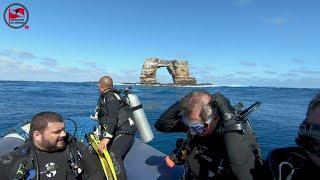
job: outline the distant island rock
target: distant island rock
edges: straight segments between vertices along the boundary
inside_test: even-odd
[[[215,87],[218,86],[210,83],[203,83],[192,85],[182,85],[171,83],[164,83],[148,84],[142,84],[139,82],[122,82],[118,83],[115,83],[115,85],[132,86],[153,86],[157,87],[159,86],[168,87],[166,86],[175,87]]]
[[[189,71],[188,61],[172,60],[164,60],[157,58],[148,58],[144,63],[142,67],[140,79],[140,83],[143,84],[150,85],[154,85],[159,84],[156,80],[156,73],[158,69],[165,66],[172,77],[173,81],[173,85],[196,85],[197,83],[196,79],[195,78],[190,76]]]

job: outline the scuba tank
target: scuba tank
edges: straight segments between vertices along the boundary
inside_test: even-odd
[[[126,88],[122,88],[119,92],[119,95],[115,94],[116,98],[124,104],[130,107],[130,109],[133,115],[133,121],[135,125],[140,136],[140,140],[145,143],[150,142],[154,137],[154,136],[149,123],[146,116],[141,103],[138,96],[134,94],[130,91],[131,87],[132,86],[130,86]],[[95,110],[93,115],[90,116],[91,119],[95,121],[99,119],[100,103],[98,102],[102,99],[99,99]],[[99,125],[95,132],[96,135],[100,135],[100,132]]]
[[[235,177],[240,180],[249,180],[256,179],[259,173],[262,163],[261,152],[254,133],[250,123],[247,117],[250,113],[257,109],[261,103],[257,102],[245,110],[241,112],[242,105],[237,105],[240,107],[233,107],[228,99],[218,92],[213,98],[215,101],[213,105],[217,106],[221,119],[222,130],[223,134],[226,153],[228,163]]]
[[[140,137],[140,140],[145,143],[150,142],[154,137],[154,135],[152,131],[149,123],[141,103],[139,97],[135,94],[134,94],[130,91],[131,87],[129,87],[124,89],[125,97],[125,101],[127,105],[129,105],[133,114],[134,122]]]

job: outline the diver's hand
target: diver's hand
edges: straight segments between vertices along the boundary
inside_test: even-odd
[[[166,156],[165,159],[166,163],[168,167],[173,168],[175,165],[175,163],[171,160],[169,156]]]
[[[103,153],[103,152],[106,148],[108,144],[110,141],[110,139],[108,138],[104,138],[100,141],[99,146],[98,148],[101,153]]]
[[[97,121],[98,119],[97,112],[95,115],[91,115],[90,118],[92,120]]]

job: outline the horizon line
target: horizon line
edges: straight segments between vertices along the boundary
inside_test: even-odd
[[[265,88],[284,88],[303,89],[320,89],[320,87],[297,87],[279,86],[264,86],[246,85],[237,84],[221,85],[217,85],[208,83],[200,83],[200,84],[196,85],[192,85],[176,86],[170,86],[173,87],[201,87],[201,84],[204,86],[202,87],[235,87],[233,88],[240,87],[246,87]],[[39,82],[58,83],[96,83],[99,81],[55,81],[45,80],[47,81],[41,80],[1,80],[0,78],[0,82]],[[114,82],[115,85],[120,85],[131,84],[139,86],[162,87],[158,84],[160,86],[154,85],[143,84],[139,82]],[[211,84],[207,86],[205,84]],[[161,84],[164,85],[166,84]]]

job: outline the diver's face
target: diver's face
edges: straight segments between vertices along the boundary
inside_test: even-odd
[[[60,122],[48,122],[47,128],[42,132],[38,138],[38,145],[40,148],[41,149],[50,152],[63,149],[65,148],[65,139],[67,134],[66,133],[64,127],[65,129],[64,123]]]
[[[319,107],[315,109],[310,113],[310,114],[308,118],[308,123],[310,123],[320,125],[320,107]],[[319,167],[320,167],[320,157],[319,155],[320,151],[320,144],[314,144],[313,149],[317,152],[319,152],[319,153],[315,154],[309,154],[309,156],[312,161],[315,164]]]
[[[186,120],[190,130],[191,134],[197,134],[201,136],[205,136],[209,135],[213,133],[218,123],[219,119],[220,118],[214,115],[215,114],[211,115],[208,119],[201,119],[201,114],[200,116],[201,111],[194,111],[194,113],[186,117]]]
[[[210,123],[208,125],[206,130],[203,134],[203,136],[205,136],[209,135],[213,133],[218,123],[219,119],[219,117],[215,116],[213,116]]]
[[[212,134],[214,131],[219,119],[216,117],[214,116],[206,120],[202,120],[190,119],[188,116],[187,118],[189,129],[192,135],[193,133],[193,135],[197,134],[201,136],[206,136]]]
[[[310,123],[320,125],[320,107],[319,107],[315,109],[310,113],[310,114],[308,118],[308,123]]]

